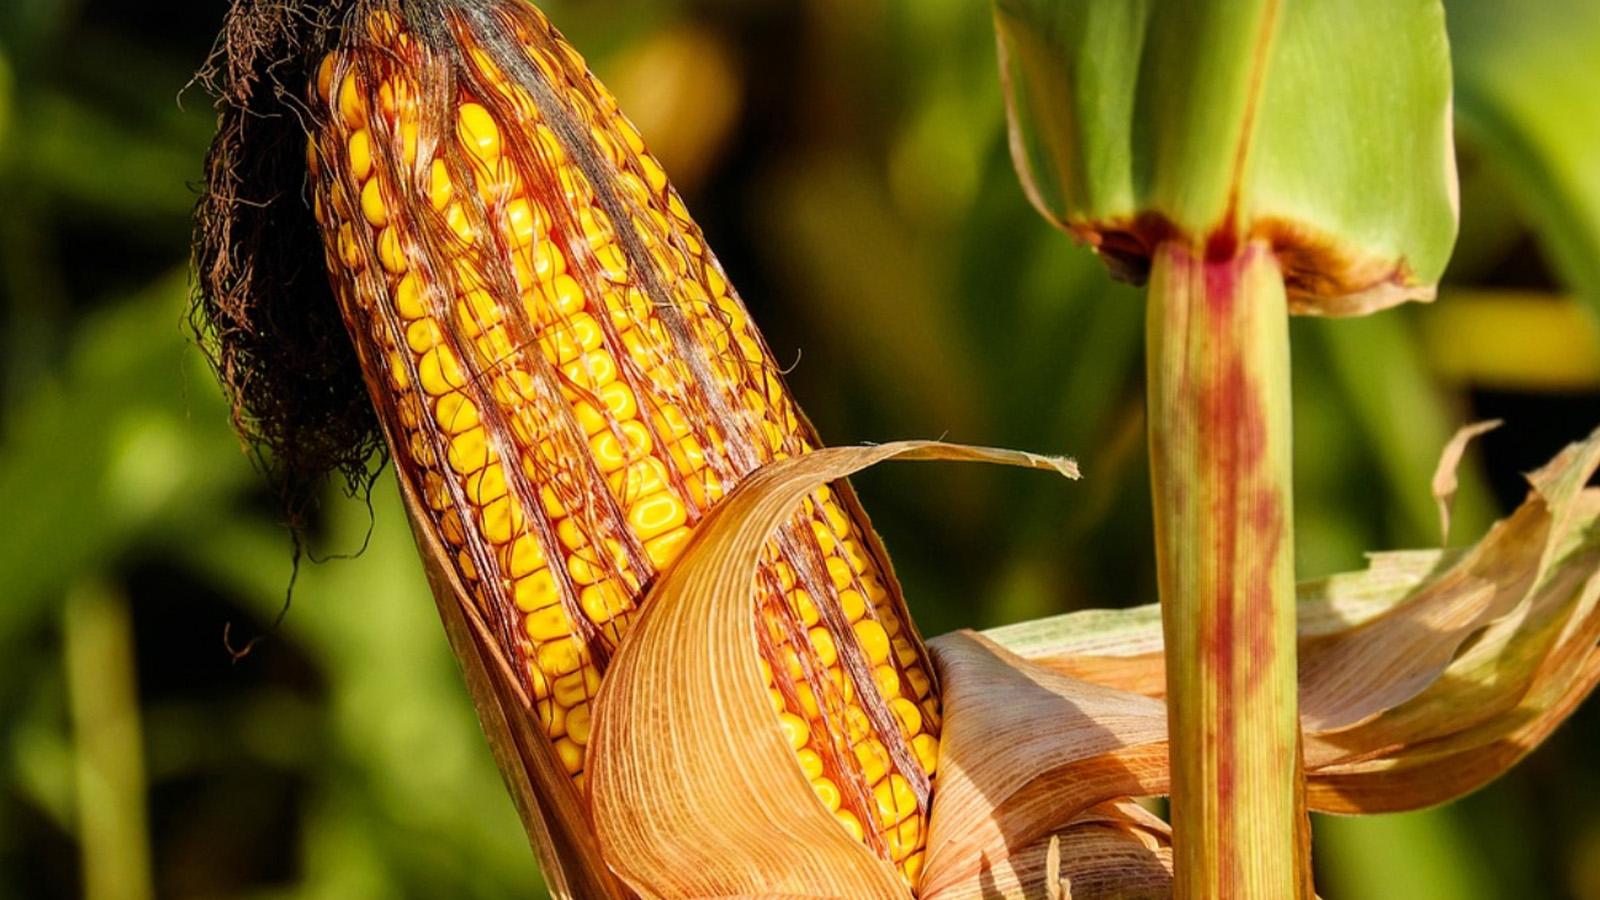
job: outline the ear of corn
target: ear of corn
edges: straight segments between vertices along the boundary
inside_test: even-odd
[[[612,98],[538,11],[519,2],[410,5],[414,17],[436,9],[438,19],[409,28],[396,8],[358,6],[341,47],[322,60],[309,91],[314,124],[307,156],[332,279],[400,472],[429,506],[432,528],[456,556],[457,572],[518,670],[541,728],[581,791],[593,698],[606,667],[657,574],[672,563],[717,498],[763,463],[812,450],[817,439],[790,397],[763,340],[665,175]],[[771,706],[818,798],[853,835],[916,880],[938,743],[939,706],[929,664],[881,548],[845,485],[818,491],[768,546],[753,590]]]

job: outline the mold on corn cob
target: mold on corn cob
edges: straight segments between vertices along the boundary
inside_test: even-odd
[[[517,0],[357,3],[336,47],[319,60],[307,87],[311,193],[333,287],[399,472],[429,509],[429,525],[455,556],[456,572],[520,673],[540,726],[581,791],[593,698],[606,667],[657,574],[672,563],[716,500],[764,462],[811,451],[817,439],[791,398],[759,333],[663,171],[609,94],[539,11]],[[817,797],[847,830],[915,882],[937,756],[939,706],[928,660],[880,547],[846,485],[817,491],[768,547],[753,590],[771,707]]]

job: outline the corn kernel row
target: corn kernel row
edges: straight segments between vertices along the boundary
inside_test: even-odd
[[[526,55],[496,60],[456,21],[460,55],[446,127],[418,102],[451,55],[412,37],[393,13],[369,17],[368,35],[384,49],[343,49],[325,58],[311,90],[326,123],[312,137],[309,158],[332,275],[399,461],[434,514],[440,539],[457,554],[457,572],[526,673],[528,692],[558,758],[581,783],[592,696],[651,579],[675,559],[710,506],[754,466],[811,449],[813,443],[758,334],[665,175],[609,95],[536,11],[521,6],[510,23]],[[822,488],[767,549],[760,575],[764,666],[774,710],[818,796],[846,828],[915,878],[937,749],[938,707],[925,656],[853,507]],[[571,142],[572,122],[583,122],[584,145]]]

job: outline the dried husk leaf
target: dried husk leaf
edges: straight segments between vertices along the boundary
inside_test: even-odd
[[[797,765],[770,706],[759,669],[752,587],[761,548],[808,492],[888,458],[976,460],[1077,474],[1070,460],[928,442],[904,442],[876,447],[834,448],[764,466],[726,497],[697,530],[684,554],[652,590],[643,616],[621,646],[598,696],[588,761],[593,818],[604,856],[622,879],[645,897],[790,896],[905,898],[911,895],[893,870],[848,835],[818,801]]]
[[[1468,446],[1473,439],[1497,428],[1503,424],[1503,420],[1496,419],[1483,421],[1462,427],[1451,438],[1441,456],[1432,481],[1432,492],[1439,510],[1442,543],[1448,542],[1452,503],[1459,486],[1457,471],[1461,460]]]
[[[1413,809],[1457,798],[1499,775],[1542,740],[1600,680],[1600,490],[1582,488],[1600,463],[1599,431],[1529,477],[1534,487],[1525,503],[1472,550],[1393,553],[1375,557],[1371,569],[1301,585],[1301,653],[1313,670],[1301,690],[1319,699],[1323,725],[1305,724],[1310,806],[1326,813],[1369,813]],[[1010,646],[1063,679],[1051,687],[1067,702],[1086,693],[1076,678],[1159,697],[1161,625],[1154,606],[1113,613],[1097,611],[995,630],[983,637]],[[1384,689],[1381,677],[1346,677],[1327,661],[1360,670],[1403,674],[1413,685],[1407,691],[1386,691],[1381,705],[1360,692]],[[1121,755],[1142,744],[1152,725],[1107,719]],[[946,678],[948,722],[1002,730],[1006,723],[977,722],[950,702],[962,697],[958,682]],[[1141,772],[1139,790],[1165,790],[1160,773]],[[999,809],[1044,804],[1039,798],[1011,797]],[[956,635],[932,642],[941,658]],[[1073,725],[1044,722],[1038,727],[1070,732]],[[1005,845],[995,843],[976,851],[993,855]],[[1030,823],[1035,831],[1059,826],[1055,823]],[[946,743],[947,756],[961,753],[961,746]],[[955,760],[940,762],[947,771],[964,765]],[[1377,629],[1382,626],[1399,631],[1394,640]],[[935,805],[935,829],[945,810]],[[1076,812],[1075,804],[1065,805],[1062,817]],[[1005,716],[1003,705],[986,715]]]
[[[941,744],[938,790],[931,819],[922,891],[929,897],[983,882],[985,870],[1010,856],[1011,850],[1039,841],[1096,803],[1121,796],[1162,793],[1167,787],[1166,707],[1156,700],[1070,678],[1024,660],[974,632],[957,632],[929,642],[944,690],[945,728]]]
[[[1067,827],[983,868],[978,879],[956,884],[936,894],[924,894],[924,900],[992,900],[1048,897],[1054,900],[1135,900],[1170,897],[1172,889],[1172,855],[1170,845],[1170,830],[1164,821],[1128,800],[1099,804],[1074,819]]]

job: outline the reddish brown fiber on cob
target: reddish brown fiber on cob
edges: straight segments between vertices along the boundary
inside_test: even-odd
[[[426,505],[427,528],[452,552],[457,575],[517,670],[542,731],[581,792],[593,695],[646,592],[719,497],[765,462],[811,451],[817,438],[789,395],[771,355],[667,177],[608,93],[538,10],[518,0],[371,0],[346,4],[308,63],[302,117],[308,135],[304,164],[334,293],[399,475]],[[773,709],[819,799],[868,847],[913,880],[918,872],[937,752],[939,707],[930,665],[878,542],[845,484],[817,492],[768,547],[757,581],[761,644]]]

